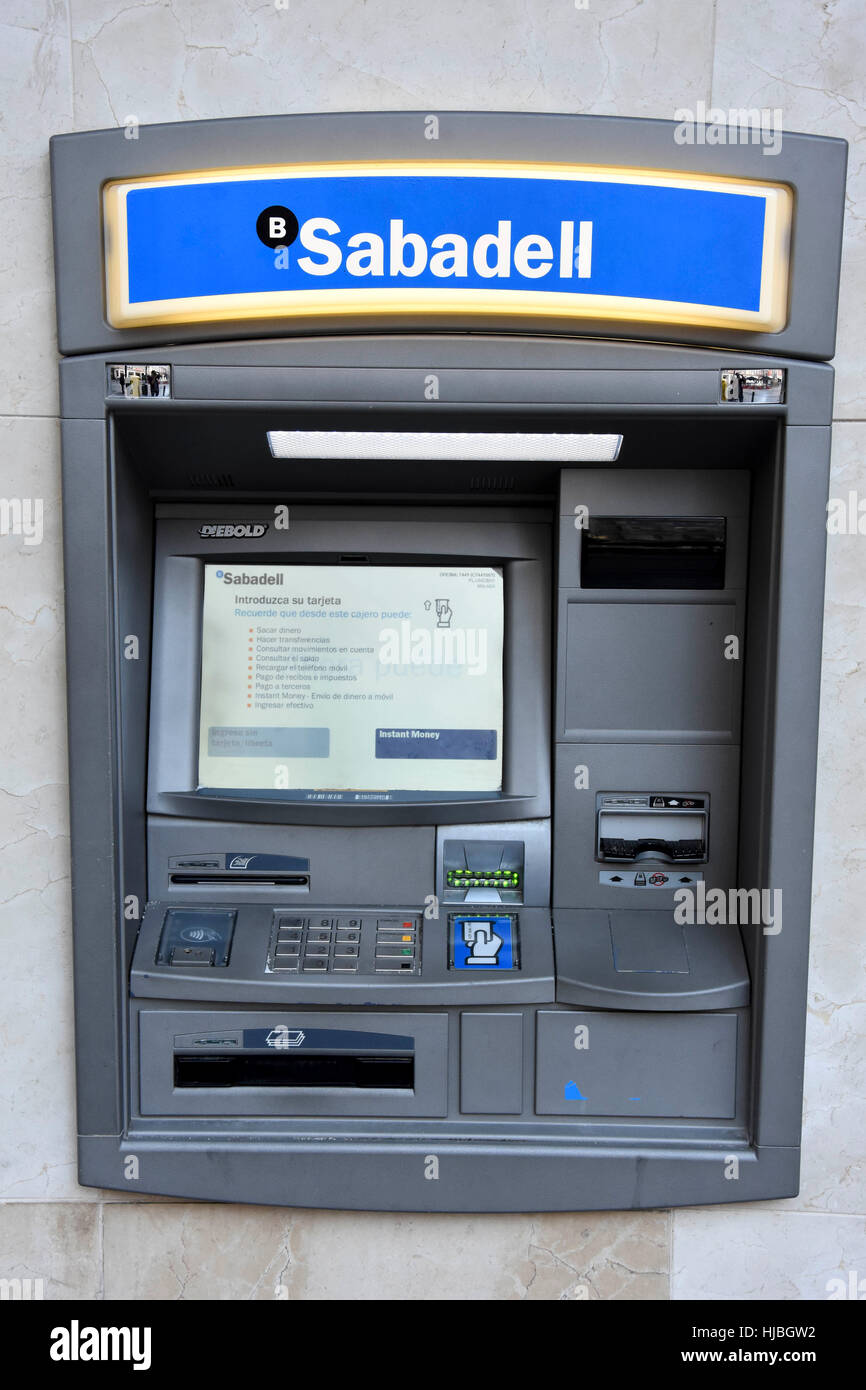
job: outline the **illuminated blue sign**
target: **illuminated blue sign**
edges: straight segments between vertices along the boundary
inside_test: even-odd
[[[113,323],[177,321],[282,314],[383,313],[415,310],[635,318],[765,327],[778,313],[791,196],[779,186],[691,179],[668,175],[518,172],[455,172],[460,166],[442,166],[438,172],[388,172],[382,169],[334,173],[248,171],[112,185],[105,196],[109,240],[109,301]]]

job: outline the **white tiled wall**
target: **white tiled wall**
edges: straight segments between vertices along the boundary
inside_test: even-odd
[[[75,1182],[57,409],[47,157],[49,134],[140,121],[153,122],[300,111],[449,108],[579,112],[671,118],[680,106],[780,107],[785,128],[846,137],[852,145],[840,325],[832,495],[866,494],[866,240],[862,234],[866,206],[866,14],[861,0],[647,0],[589,0],[586,8],[565,0],[290,0],[142,0],[4,0],[0,16],[0,466],[2,495],[43,497],[45,541],[38,547],[0,536],[0,1111],[0,1277],[44,1278],[46,1297],[226,1298],[331,1298],[589,1299],[825,1297],[828,1279],[866,1268],[863,1071],[866,1028],[862,886],[866,872],[866,800],[862,755],[866,686],[866,572],[863,537],[830,537],[802,1192],[794,1201],[684,1211],[557,1216],[407,1217],[134,1201],[79,1188]]]

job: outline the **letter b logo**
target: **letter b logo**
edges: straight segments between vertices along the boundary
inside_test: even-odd
[[[256,223],[256,232],[261,242],[270,249],[291,245],[298,235],[299,225],[297,217],[287,208],[276,205],[267,208],[260,213]]]

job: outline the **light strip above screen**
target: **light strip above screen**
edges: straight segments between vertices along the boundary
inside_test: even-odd
[[[425,321],[610,320],[717,327],[772,333],[785,327],[793,196],[787,185],[694,173],[549,163],[458,161],[383,161],[251,167],[154,176],[109,182],[103,193],[108,321],[116,327],[277,318],[296,321],[414,318]]]
[[[273,457],[288,459],[345,459],[572,462],[613,462],[618,456],[623,436],[616,434],[496,433],[488,432],[323,431],[268,431],[267,438]]]

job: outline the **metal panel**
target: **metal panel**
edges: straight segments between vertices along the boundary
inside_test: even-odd
[[[735,1113],[736,1081],[737,1018],[736,1014],[693,1014],[645,1016],[612,1012],[555,1013],[540,1011],[538,1017],[536,1089],[536,1109],[539,1114],[633,1115],[731,1117]]]
[[[335,408],[364,402],[363,389],[378,402],[414,406],[424,417],[445,407],[489,402],[510,413],[528,404],[546,413],[580,404],[593,414],[611,405],[633,417],[640,402],[648,411],[682,403],[725,419],[786,418],[792,424],[826,424],[831,414],[833,369],[826,365],[760,354],[750,347],[736,352],[641,343],[518,336],[374,335],[166,345],[159,349],[160,360],[170,366],[178,400],[141,398],[133,402],[107,395],[107,362],[103,356],[70,358],[61,363],[61,401],[64,417],[102,416],[107,399],[117,411],[164,412],[195,403],[184,394],[186,381],[202,376],[215,385],[218,372],[226,394],[209,396],[206,403],[214,412],[233,400],[263,403],[258,371],[280,392],[270,403],[314,404],[325,399]],[[783,367],[788,376],[785,404],[720,404],[720,373],[731,366],[751,368]],[[429,400],[429,374],[438,376],[439,399]],[[146,365],[152,354],[129,347],[130,355]],[[117,350],[107,360],[119,360]]]
[[[74,939],[74,975],[77,1052],[77,1119],[80,1134],[112,1134],[122,1129],[122,1044],[121,967],[123,947],[117,858],[118,831],[114,605],[115,599],[111,561],[113,519],[103,422],[65,422],[63,426],[63,479],[65,594]]]
[[[461,1050],[460,1095],[460,1111],[465,1114],[520,1114],[523,1108],[523,1038],[524,1020],[522,1014],[466,1013],[461,1014],[460,1046]]]
[[[302,1142],[218,1141],[192,1136],[172,1144],[138,1135],[126,1144],[95,1138],[82,1145],[82,1177],[92,1185],[215,1201],[235,1201],[240,1190],[249,1189],[257,1203],[299,1207],[416,1212],[501,1212],[633,1210],[796,1196],[800,1156],[797,1148],[750,1148],[731,1143],[684,1153],[664,1144],[638,1144],[628,1150],[606,1143],[586,1145],[538,1141],[500,1145],[480,1138],[471,1144],[423,1137],[397,1142],[310,1140]],[[124,1158],[130,1153],[138,1156],[140,1177],[134,1184],[123,1180]],[[729,1181],[731,1152],[739,1158],[738,1182]]]
[[[781,892],[784,912],[780,929],[760,932],[757,969],[762,984],[757,1043],[757,1084],[756,1137],[759,1143],[796,1144],[800,1139],[814,821],[814,782],[817,757],[823,605],[822,584],[826,546],[826,508],[830,447],[830,429],[789,429],[784,456],[784,493],[781,507],[778,582],[778,614],[773,639],[777,675],[773,701],[771,790],[764,829],[767,847],[765,887]]]
[[[638,743],[648,741],[723,743],[737,741],[739,726],[739,663],[725,659],[725,636],[738,633],[736,607],[731,603],[690,601],[645,603],[569,601],[565,600],[565,674],[564,719],[565,737],[591,741],[598,737]]]
[[[714,1010],[745,1007],[750,1000],[750,982],[737,925],[678,925],[671,909],[658,910],[641,903],[638,907],[622,912],[560,909],[555,911],[555,934],[557,969],[557,1002],[592,1008],[634,1009],[641,1012]]]

